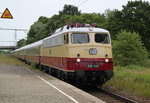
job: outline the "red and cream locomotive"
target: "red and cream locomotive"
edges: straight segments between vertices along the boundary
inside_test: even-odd
[[[78,82],[79,83],[85,83],[95,85],[101,85],[103,84],[113,76],[113,66],[112,53],[112,49],[110,35],[108,31],[104,29],[95,27],[93,25],[87,24],[71,24],[58,29],[50,36],[44,39],[20,48],[12,52],[15,56],[29,63],[33,63],[41,67],[42,67],[51,74],[54,74],[63,80],[74,80]]]

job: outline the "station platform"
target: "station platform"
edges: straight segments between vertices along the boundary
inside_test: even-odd
[[[81,90],[69,84],[51,76],[45,73],[38,70],[30,69],[26,67],[28,66],[20,66],[8,65],[0,63],[0,103],[105,103],[105,102]]]

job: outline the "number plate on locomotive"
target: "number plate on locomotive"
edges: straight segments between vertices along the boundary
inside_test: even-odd
[[[97,65],[88,65],[88,68],[99,68],[101,66]]]

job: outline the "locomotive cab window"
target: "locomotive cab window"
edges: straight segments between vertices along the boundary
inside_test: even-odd
[[[96,43],[109,44],[110,43],[108,34],[95,34],[95,41]]]
[[[88,43],[89,41],[89,35],[85,33],[74,33],[71,35],[72,41],[73,44],[77,44]]]

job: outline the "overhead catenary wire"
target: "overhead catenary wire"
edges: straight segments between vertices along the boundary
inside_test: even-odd
[[[83,0],[79,0],[73,3],[76,5],[81,1]]]
[[[78,5],[78,7],[79,7],[87,2],[89,0],[84,0],[83,2]]]
[[[65,1],[65,5],[66,4],[74,5],[75,0],[64,0]],[[64,2],[63,3],[64,5]]]

